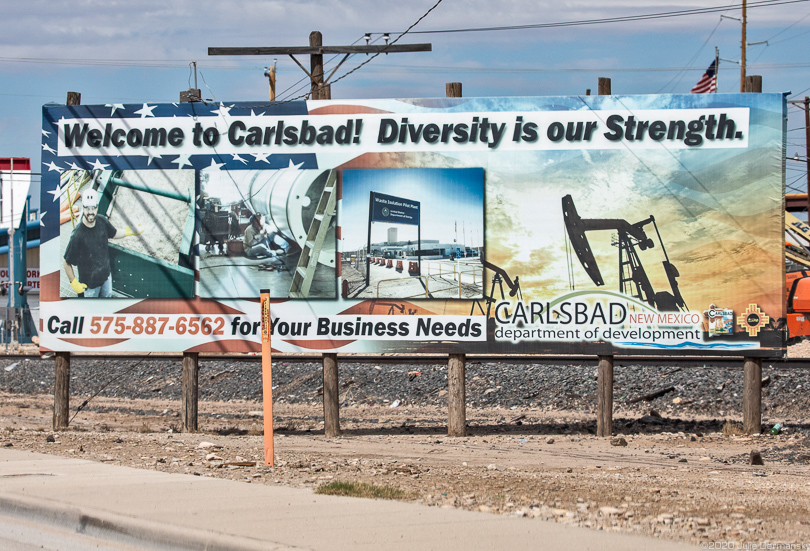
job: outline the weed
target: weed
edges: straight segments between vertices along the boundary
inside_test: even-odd
[[[397,488],[386,486],[379,486],[367,483],[357,482],[338,481],[336,480],[320,486],[315,490],[316,494],[356,497],[380,499],[400,500],[412,498],[411,494]]]
[[[737,422],[731,421],[726,421],[722,428],[722,434],[727,436],[734,435],[743,435],[744,433],[742,424]]]

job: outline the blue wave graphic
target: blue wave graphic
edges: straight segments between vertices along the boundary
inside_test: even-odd
[[[758,343],[729,343],[719,342],[710,344],[704,343],[686,342],[672,345],[658,344],[645,342],[623,341],[614,341],[613,344],[619,346],[664,349],[682,349],[686,348],[695,349],[709,349],[730,350],[759,349]]]

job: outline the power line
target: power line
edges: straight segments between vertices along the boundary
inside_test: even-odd
[[[605,73],[605,67],[577,68],[566,67],[552,68],[522,67],[460,67],[450,66],[386,64],[385,66],[372,67],[366,70],[373,72],[390,72],[397,73],[401,72],[444,73],[450,72],[476,74],[489,73],[493,74],[516,73],[558,74],[573,73]],[[620,73],[679,72],[687,70],[694,70],[694,67],[657,67],[610,68],[609,71],[613,73]],[[787,63],[749,64],[748,68],[752,67],[757,70],[810,68],[810,62],[807,63]]]
[[[395,44],[403,37],[407,34],[423,20],[434,10],[441,4],[443,0],[437,0],[437,2],[403,32],[386,46],[391,46]],[[362,63],[334,80],[331,84],[336,83],[352,74],[371,62],[383,52],[378,52],[370,57]]]
[[[410,34],[432,34],[478,32],[501,31],[553,28],[588,25],[629,22],[714,13],[735,10],[739,8],[735,6],[722,7],[697,8],[682,10],[605,18],[568,21],[552,23],[544,23],[521,25],[452,29],[445,29],[422,31],[414,31]],[[747,9],[762,7],[766,7],[805,2],[810,0],[761,0],[747,3]]]
[[[437,0],[435,4],[428,9],[424,14],[393,40],[390,43],[386,42],[386,46],[381,50],[367,58],[366,60],[344,74],[330,82],[330,85],[339,82],[367,65],[381,54],[385,53],[388,48],[394,45],[424,19],[444,1],[442,0]],[[266,104],[255,105],[243,107],[244,106],[236,106],[237,109],[257,108],[290,102],[308,97],[310,93],[309,92],[296,97],[290,98],[280,102],[274,102]]]

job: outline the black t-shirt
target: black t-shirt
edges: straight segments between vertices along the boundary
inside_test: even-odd
[[[90,229],[82,222],[75,228],[71,237],[64,256],[65,262],[78,268],[77,280],[91,288],[96,288],[103,284],[111,272],[108,248],[108,241],[117,233],[117,229],[103,216],[97,216],[95,226]]]

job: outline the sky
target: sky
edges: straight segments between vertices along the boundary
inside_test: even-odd
[[[82,104],[175,102],[196,81],[191,62],[197,62],[196,79],[204,99],[216,102],[267,100],[268,82],[263,72],[275,59],[255,56],[231,57],[207,56],[208,47],[245,46],[307,46],[310,31],[322,31],[325,45],[365,44],[364,33],[371,33],[372,43],[383,43],[382,33],[389,32],[392,41],[417,22],[398,44],[432,43],[432,52],[381,55],[357,69],[372,56],[354,55],[333,74],[332,99],[444,97],[446,82],[462,82],[465,97],[577,95],[596,90],[599,76],[611,78],[613,94],[688,93],[714,58],[716,46],[720,53],[719,92],[739,92],[740,67],[732,61],[741,59],[741,0],[672,0],[665,2],[638,0],[569,1],[511,0],[496,3],[480,0],[373,0],[302,0],[162,1],[78,0],[69,3],[44,0],[22,2],[7,2],[3,9],[5,25],[0,42],[0,157],[30,157],[34,167],[40,167],[42,104],[65,103],[68,90],[82,93]],[[789,100],[810,96],[810,0],[749,0],[747,35],[747,74],[763,76],[763,92],[790,92]],[[804,112],[795,106],[788,106],[787,193],[807,190]],[[305,73],[288,57],[277,57],[277,98],[291,99],[307,93]],[[710,8],[732,8],[728,11],[638,20],[637,16]],[[581,25],[547,26],[551,24],[631,17],[637,20]],[[532,28],[457,32],[429,32],[527,25]],[[326,55],[327,75],[340,60]],[[300,62],[308,68],[310,62],[302,55]]]

